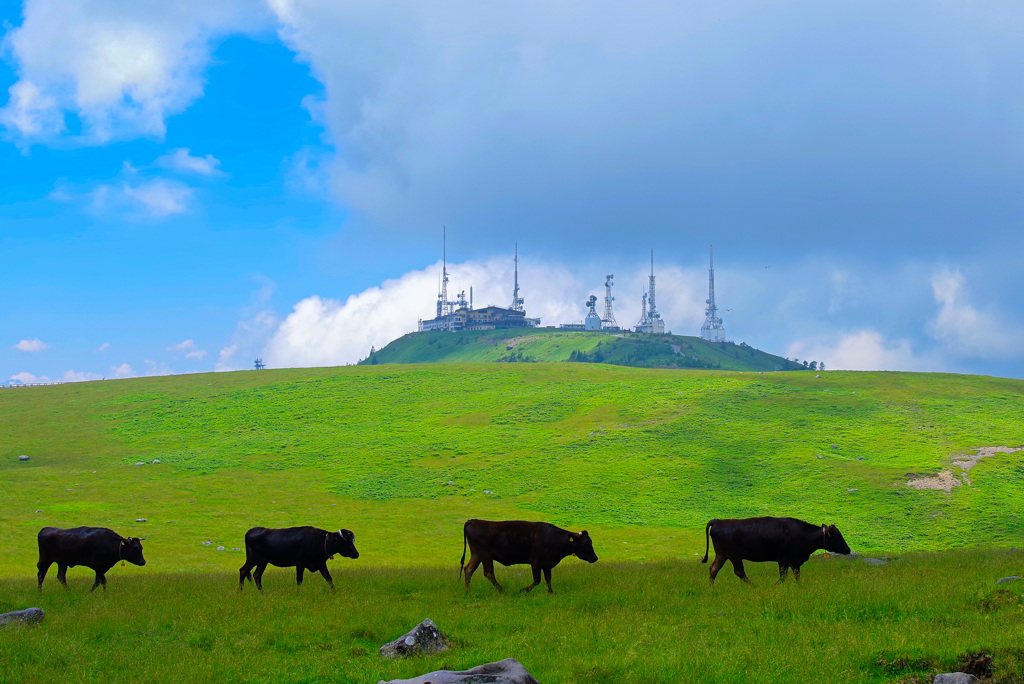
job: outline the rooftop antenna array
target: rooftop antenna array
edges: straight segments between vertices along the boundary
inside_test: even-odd
[[[724,327],[722,318],[718,316],[718,310],[715,303],[714,284],[713,253],[713,244],[710,249],[709,274],[709,294],[706,304],[707,304],[705,321],[701,328],[701,338],[705,340],[714,341],[726,341],[726,332]]]
[[[601,320],[604,328],[609,329],[618,328],[614,315],[612,305],[614,298],[611,294],[611,290],[613,283],[614,274],[607,274],[605,285],[606,290],[604,314]]]
[[[514,284],[512,301],[510,309],[514,311],[524,311],[524,299],[519,296],[518,273],[518,256],[517,243],[515,249],[514,272]]]

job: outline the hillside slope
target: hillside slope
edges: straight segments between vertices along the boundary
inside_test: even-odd
[[[533,329],[449,332],[436,331],[407,334],[370,355],[361,365],[387,363],[523,362],[554,362],[575,361],[647,368],[693,368],[756,371],[800,370],[804,367],[787,359],[766,353],[744,344],[709,342],[696,337],[673,335],[651,335],[627,332],[617,333],[585,332],[537,328]]]
[[[109,525],[125,534],[145,535],[168,569],[238,570],[243,532],[252,525],[350,527],[359,535],[360,564],[451,565],[461,552],[461,526],[465,519],[544,519],[572,529],[589,529],[602,558],[613,561],[689,557],[704,553],[704,524],[708,519],[771,514],[838,524],[856,551],[935,549],[976,545],[1022,545],[1024,521],[1019,503],[1024,487],[1023,453],[996,453],[979,461],[964,479],[953,458],[974,448],[1024,445],[1024,381],[938,374],[829,372],[767,373],[635,369],[593,364],[491,364],[408,365],[255,371],[116,380],[0,391],[0,498],[0,575],[23,574],[35,562],[35,535],[41,526]],[[949,491],[909,488],[906,483],[947,471],[960,483]]]

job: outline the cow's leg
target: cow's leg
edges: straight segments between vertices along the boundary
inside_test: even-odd
[[[305,568],[301,565],[296,565],[296,576],[297,586],[301,586],[303,579],[304,572]]]
[[[497,582],[494,572],[494,564],[492,559],[483,560],[483,566],[484,574],[492,583],[499,593],[503,593],[504,591],[503,587]]]
[[[103,573],[96,571],[96,575],[94,584],[90,590],[90,592],[95,590],[98,586],[103,585],[105,590],[105,582]]]
[[[793,571],[794,579],[799,582],[800,576],[800,567],[799,565],[797,566],[793,566]]]
[[[57,578],[64,587],[65,589],[69,589],[66,579],[66,574],[68,566],[59,562],[58,563],[58,571]]]
[[[319,568],[319,572],[329,585],[332,591],[336,589],[331,575],[328,569],[326,562],[324,562],[322,566]]]
[[[52,560],[41,558],[37,564],[38,574],[37,572],[38,586],[40,592],[44,580],[49,568],[53,562]]]
[[[470,588],[471,575],[474,573],[480,561],[474,554],[470,559],[468,564],[464,567],[466,592],[468,593]]]
[[[734,559],[730,559],[733,565],[734,569],[734,574],[746,583],[750,583],[750,581],[745,574],[742,558],[736,558]]]
[[[264,572],[267,566],[267,563],[259,563],[256,567],[254,575],[254,579],[256,586],[259,591],[263,590],[261,581]]]
[[[529,592],[540,583],[541,579],[541,569],[539,565],[533,565],[531,566],[533,577],[533,584],[530,585],[521,589],[523,593]]]
[[[247,558],[244,564],[239,568],[239,591],[243,589],[245,580],[253,581],[251,570],[256,565]]]
[[[709,575],[712,586],[718,574],[723,566],[726,559],[722,556],[716,555],[710,567],[710,571]]]
[[[780,576],[779,583],[784,582],[788,574],[789,567],[783,563],[779,563],[779,570]]]
[[[548,590],[549,595],[554,593],[551,586],[551,572],[552,572],[551,568],[544,568],[544,575]]]

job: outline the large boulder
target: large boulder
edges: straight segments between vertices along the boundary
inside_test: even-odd
[[[28,609],[0,614],[0,626],[12,624],[29,624],[41,622],[44,618],[44,610],[34,607]]]
[[[933,684],[971,684],[982,681],[975,676],[961,672],[954,673],[937,674],[933,680]]]
[[[428,673],[412,679],[381,680],[378,684],[540,684],[515,658],[508,658],[500,661],[486,664],[462,671],[452,671],[444,670]]]
[[[445,638],[432,620],[427,618],[404,636],[380,647],[380,655],[385,658],[391,658],[434,654],[448,649]]]

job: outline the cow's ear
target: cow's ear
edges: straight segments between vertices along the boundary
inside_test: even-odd
[[[589,536],[587,531],[585,530],[583,530],[580,534],[580,536],[587,537],[585,536]]]

